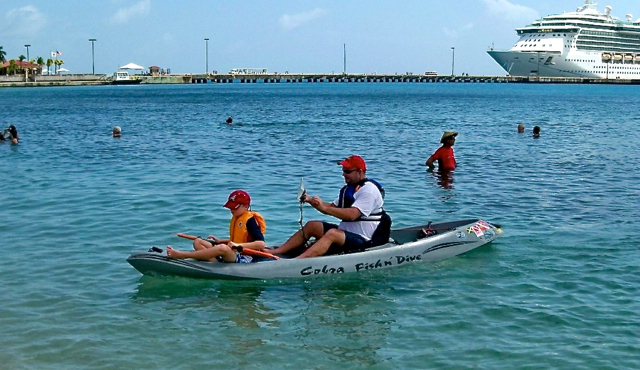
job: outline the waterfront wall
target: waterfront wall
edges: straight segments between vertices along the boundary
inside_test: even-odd
[[[204,74],[186,74],[184,75],[136,76],[142,80],[140,84],[170,84],[243,83],[247,84],[258,83],[270,84],[291,83],[518,83],[541,84],[609,84],[640,85],[640,79],[611,79],[554,77],[520,76],[457,76],[443,75],[439,76],[431,75],[374,75],[352,74],[339,75],[333,74],[262,74],[258,75]],[[68,86],[89,85],[103,85],[111,83],[110,77],[103,75],[81,74],[71,75],[31,76],[0,76],[0,87]]]
[[[203,75],[191,75],[191,83],[314,83],[540,83],[563,84],[640,84],[640,79],[606,79],[571,77],[548,77],[526,76],[488,76],[482,75],[474,76],[466,75],[462,76],[440,75],[374,75],[352,74],[341,75],[331,74],[293,74],[233,75],[229,74]]]
[[[68,85],[72,86],[85,85],[102,85],[108,83],[106,75],[82,74],[61,74],[59,75],[33,75],[27,76],[23,75],[13,76],[0,76],[0,87],[27,87],[50,86],[63,86]]]
[[[162,75],[158,76],[142,76],[141,79],[142,80],[141,84],[185,84],[192,83],[192,75]]]

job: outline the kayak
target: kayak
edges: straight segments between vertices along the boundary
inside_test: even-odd
[[[227,263],[203,261],[191,259],[176,259],[168,258],[165,252],[155,247],[146,252],[132,254],[126,259],[136,270],[145,275],[157,276],[167,275],[206,279],[257,279],[268,280],[273,279],[314,278],[324,276],[353,273],[405,266],[420,262],[439,261],[468,252],[491,242],[503,234],[499,225],[494,225],[479,219],[466,219],[457,221],[427,224],[391,230],[389,242],[383,245],[352,253],[300,259],[282,255],[277,259],[258,257],[251,263]]]

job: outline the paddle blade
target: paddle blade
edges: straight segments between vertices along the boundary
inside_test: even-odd
[[[301,178],[299,187],[297,195],[299,201],[302,202],[304,201],[306,195],[306,191],[304,187],[304,185],[303,178]]]
[[[192,240],[198,239],[198,237],[196,236],[189,235],[180,233],[176,233],[177,236],[180,237]]]

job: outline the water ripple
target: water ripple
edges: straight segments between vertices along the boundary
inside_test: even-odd
[[[8,368],[135,368],[139,367],[188,369],[196,367],[397,369],[402,368],[535,368],[610,369],[637,368],[640,358],[637,348],[639,278],[636,236],[640,198],[640,133],[632,127],[638,91],[625,86],[559,86],[423,84],[328,84],[296,85],[226,85],[16,89],[1,89],[5,121],[21,122],[19,146],[0,144],[0,152],[7,166],[0,176],[0,192],[3,196],[0,229],[3,251],[0,320],[3,329],[1,363]],[[240,187],[252,193],[253,207],[268,219],[267,244],[279,243],[298,227],[299,209],[295,197],[301,176],[310,193],[332,201],[343,180],[336,162],[353,152],[366,157],[370,176],[381,181],[387,190],[385,205],[397,226],[478,216],[503,225],[505,235],[494,244],[444,262],[314,281],[224,282],[142,277],[124,261],[128,254],[154,245],[190,248],[190,243],[172,233],[227,235],[229,214],[222,206],[231,191]],[[427,172],[423,162],[435,150],[444,129],[460,132],[455,148],[459,167],[449,179]],[[304,219],[330,219],[305,206]],[[116,124],[124,128],[121,139],[110,138],[111,127]],[[529,134],[534,124],[542,126],[542,137],[534,141]],[[516,134],[517,122],[526,124],[527,134]],[[611,134],[624,132],[624,140],[610,141]],[[234,126],[222,123],[229,114],[234,116]]]

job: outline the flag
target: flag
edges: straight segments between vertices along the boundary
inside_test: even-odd
[[[56,55],[59,56],[63,55],[62,54],[61,52],[57,51],[56,50]]]
[[[51,57],[54,58],[56,57],[56,52],[51,52]]]

